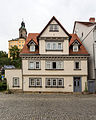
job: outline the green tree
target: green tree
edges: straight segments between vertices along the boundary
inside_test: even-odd
[[[8,54],[4,51],[0,51],[0,68],[4,66],[5,65],[10,65],[11,63],[11,61],[9,57],[8,59]]]
[[[15,66],[17,68],[21,68],[21,64],[22,64],[20,56],[19,58],[20,51],[16,45],[15,46],[10,48],[9,50],[10,52],[10,56],[12,59],[11,60],[11,64]]]
[[[10,57],[14,60],[19,58],[20,51],[16,45],[14,46],[9,49],[10,55]]]

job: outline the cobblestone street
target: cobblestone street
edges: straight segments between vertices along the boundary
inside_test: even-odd
[[[13,94],[7,95],[9,94],[4,94],[0,93],[0,120],[96,120],[96,95],[82,95],[58,94]]]

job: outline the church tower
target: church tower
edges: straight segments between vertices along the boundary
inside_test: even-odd
[[[27,30],[26,30],[24,21],[21,22],[21,27],[19,29],[19,38],[23,38],[26,39],[27,35]]]

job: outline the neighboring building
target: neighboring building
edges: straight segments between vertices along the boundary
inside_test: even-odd
[[[86,48],[89,54],[90,54],[89,63],[88,79],[91,83],[90,86],[91,84],[91,89],[95,88],[94,87],[94,82],[96,79],[96,25],[95,18],[91,18],[90,17],[89,22],[75,21],[74,26],[73,33],[76,33],[79,37],[82,42]],[[93,81],[93,85],[92,83]]]
[[[41,32],[40,34],[36,33],[29,33],[24,46],[22,50],[20,55],[22,59],[22,69],[8,70],[5,71],[5,76],[6,76],[9,89],[13,90],[17,90],[25,92],[83,92],[85,89],[85,85],[87,82],[87,75],[88,75],[87,71],[88,69],[87,64],[87,60],[89,56],[89,55],[85,48],[76,34],[69,34],[55,17],[53,16],[52,18],[46,26]]]
[[[9,49],[14,46],[16,45],[17,46],[19,47],[17,48],[21,50],[23,47],[24,46],[27,35],[27,32],[25,26],[25,24],[22,20],[21,26],[19,30],[19,38],[13,39],[8,41],[9,43],[9,48],[7,49]],[[8,51],[8,59],[10,56],[10,51]]]

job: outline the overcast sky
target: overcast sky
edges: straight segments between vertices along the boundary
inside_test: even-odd
[[[53,16],[55,16],[69,33],[72,33],[74,22],[75,21],[88,21],[90,17],[95,17],[96,15],[96,0],[0,0],[0,50],[2,50],[8,52],[8,40],[10,40],[13,38],[18,38],[19,34],[19,33],[18,29],[20,28],[22,19],[23,17],[26,27],[28,33],[40,33],[41,31],[52,17]]]

